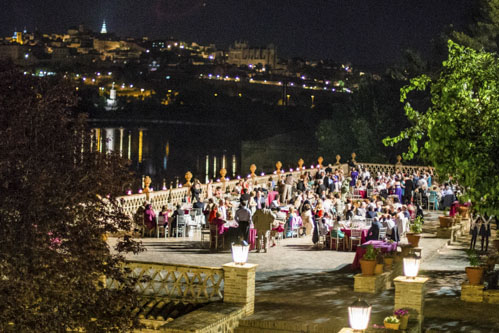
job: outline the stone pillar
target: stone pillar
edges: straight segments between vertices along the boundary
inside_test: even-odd
[[[224,302],[240,304],[244,306],[246,316],[253,314],[254,310],[255,288],[255,275],[257,264],[249,264],[247,263],[243,265],[235,264],[234,262],[223,265],[224,275]]]
[[[394,279],[395,289],[395,301],[394,310],[402,308],[409,309],[412,318],[417,318],[421,327],[424,317],[424,303],[426,284],[429,279],[424,277],[408,278],[404,276],[400,276]]]

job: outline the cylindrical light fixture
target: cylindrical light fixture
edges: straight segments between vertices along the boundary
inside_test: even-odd
[[[361,331],[367,329],[369,323],[371,311],[372,307],[366,302],[359,299],[348,307],[350,327],[354,330],[359,330]]]

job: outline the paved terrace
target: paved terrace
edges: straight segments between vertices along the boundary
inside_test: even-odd
[[[382,324],[383,318],[388,315],[393,308],[394,290],[387,290],[378,295],[358,294],[353,292],[353,273],[348,265],[353,261],[354,253],[314,249],[310,238],[283,239],[280,244],[270,249],[268,253],[250,253],[248,261],[259,265],[257,272],[255,314],[247,319],[264,324],[268,321],[302,322],[302,330],[316,331],[322,328],[347,327],[347,308],[359,295],[373,305],[372,323]],[[461,285],[466,279],[464,268],[467,263],[464,251],[468,245],[468,238],[464,237],[456,244],[449,246],[447,240],[435,238],[434,233],[438,224],[438,212],[427,212],[423,237],[419,245],[423,248],[422,274],[430,278],[425,306],[425,327],[435,331],[488,332],[499,332],[499,319],[495,315],[499,310],[499,305],[463,303],[459,298]],[[225,263],[232,261],[230,252],[212,253],[201,247],[198,234],[192,238],[168,239],[146,238],[141,240],[148,251],[127,257],[134,260],[206,266],[220,266]]]

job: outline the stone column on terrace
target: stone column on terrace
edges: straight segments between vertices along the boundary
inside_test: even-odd
[[[394,311],[403,308],[408,309],[412,318],[417,318],[421,328],[424,317],[424,301],[426,289],[426,284],[429,279],[424,277],[409,278],[404,276],[400,276],[394,279],[395,289],[395,298]]]
[[[254,313],[255,288],[255,279],[256,267],[259,265],[246,263],[243,265],[237,264],[233,262],[223,265],[224,275],[224,303],[234,303],[244,306],[246,316]]]

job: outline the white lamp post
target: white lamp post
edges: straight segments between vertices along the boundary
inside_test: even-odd
[[[249,244],[245,241],[241,241],[243,242],[236,243],[232,243],[232,255],[234,263],[240,265],[244,265],[247,261],[249,249]]]
[[[360,298],[348,307],[350,327],[356,331],[362,331],[367,329],[369,323],[371,311],[372,308],[367,302],[360,300]]]
[[[414,279],[417,277],[419,269],[420,262],[420,258],[414,254],[412,254],[403,259],[404,270],[404,274],[407,278],[411,278]]]

